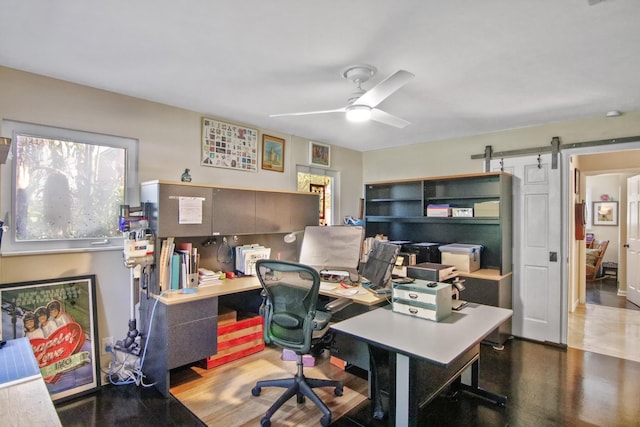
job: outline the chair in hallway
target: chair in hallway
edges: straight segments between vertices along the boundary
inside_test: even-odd
[[[599,274],[606,250],[608,246],[609,242],[608,240],[594,240],[591,248],[587,248],[586,257],[586,263],[585,267],[586,273],[586,280],[593,280],[597,279]]]
[[[341,381],[305,378],[303,371],[303,355],[310,353],[316,331],[316,338],[328,329],[331,313],[315,310],[320,288],[320,276],[316,270],[306,265],[284,261],[270,260],[258,260],[256,264],[256,273],[263,287],[266,298],[262,310],[264,317],[264,339],[267,344],[272,343],[284,349],[292,350],[297,356],[297,374],[292,378],[258,381],[252,391],[252,396],[259,396],[263,387],[273,386],[287,389],[268,410],[261,420],[261,426],[271,426],[270,417],[288,400],[296,394],[298,403],[304,403],[306,396],[322,411],[321,426],[328,426],[331,422],[331,411],[312,389],[316,387],[335,387],[334,394],[339,397],[343,392],[343,385]]]

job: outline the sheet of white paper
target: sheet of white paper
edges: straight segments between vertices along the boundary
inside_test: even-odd
[[[179,197],[179,203],[178,224],[202,224],[202,217],[203,209],[202,207],[204,198],[199,197]]]

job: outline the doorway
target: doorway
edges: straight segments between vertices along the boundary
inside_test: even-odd
[[[627,176],[639,174],[640,151],[636,142],[617,146],[599,146],[586,148],[579,154],[573,151],[567,158],[570,164],[578,168],[581,177],[579,199],[588,205],[586,231],[593,233],[595,238],[609,240],[611,244],[608,261],[617,263],[615,274],[593,281],[587,282],[584,277],[584,258],[580,261],[580,250],[584,251],[584,243],[575,240],[572,227],[567,228],[568,247],[577,253],[568,257],[569,261],[568,270],[573,273],[566,277],[573,277],[568,285],[568,294],[579,301],[570,301],[568,309],[567,346],[584,350],[638,361],[640,348],[627,339],[629,328],[635,329],[640,328],[640,307],[627,306],[625,294],[626,288],[626,181]],[[593,223],[594,202],[599,203],[607,199],[619,202],[619,227],[600,227]],[[566,191],[569,196],[565,202],[568,206],[572,206],[575,200],[571,191]],[[603,183],[609,182],[611,190],[602,190]],[[571,189],[570,182],[565,188]],[[626,325],[621,329],[620,324]]]

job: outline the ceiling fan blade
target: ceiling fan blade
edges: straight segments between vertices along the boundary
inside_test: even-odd
[[[345,112],[346,108],[342,107],[344,108],[329,110],[314,111],[306,112],[287,113],[275,114],[269,115],[269,117],[273,117],[294,116],[310,115],[317,114],[332,113],[341,112]]]
[[[371,119],[387,125],[393,126],[399,128],[403,128],[410,124],[410,122],[400,118],[387,113],[381,110],[373,108],[371,112]]]
[[[389,96],[398,90],[407,83],[414,77],[414,74],[404,70],[400,70],[391,75],[353,102],[354,105],[367,105],[373,108],[376,106]]]

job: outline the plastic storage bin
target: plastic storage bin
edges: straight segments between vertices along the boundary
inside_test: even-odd
[[[442,264],[455,266],[458,271],[469,273],[480,269],[481,261],[481,252],[484,246],[480,245],[466,244],[455,243],[455,244],[444,245],[439,247],[442,257]]]

